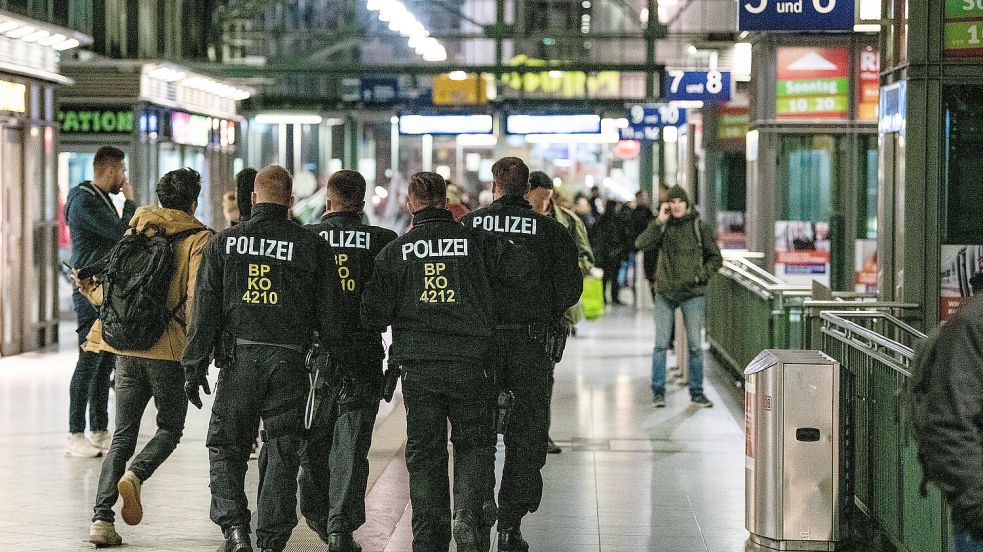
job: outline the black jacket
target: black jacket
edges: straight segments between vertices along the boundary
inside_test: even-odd
[[[925,421],[920,440],[919,452],[928,478],[940,483],[953,510],[953,519],[958,529],[972,531],[976,538],[983,538],[983,296],[976,296],[968,301],[940,332],[935,347],[935,359],[927,385]]]
[[[414,214],[412,229],[386,246],[376,258],[375,269],[362,298],[361,311],[363,327],[379,330],[392,325],[395,357],[401,362],[420,361],[485,360],[496,323],[495,308],[496,294],[508,295],[527,286],[529,265],[528,255],[521,249],[489,233],[466,228],[455,220],[449,210],[428,208]]]
[[[373,275],[375,258],[383,248],[397,237],[396,232],[383,228],[364,224],[360,212],[338,212],[324,215],[320,223],[305,226],[327,242],[334,254],[332,261],[337,270],[342,290],[340,308],[344,311],[341,318],[352,322],[353,326],[341,329],[345,334],[353,338],[358,338],[360,334],[370,333],[374,335],[374,342],[379,344],[379,331],[370,332],[361,326],[359,314],[360,303],[366,285]]]
[[[619,214],[614,212],[604,212],[591,229],[591,244],[595,254],[596,264],[601,267],[613,267],[619,264],[628,257],[630,250],[630,231],[625,222]]]
[[[82,268],[95,264],[104,259],[108,253],[123,236],[136,210],[135,202],[129,200],[125,202],[122,217],[118,215],[108,195],[97,188],[88,180],[69,191],[65,207],[65,217],[71,233],[72,251],[71,263],[74,268]]]
[[[206,247],[198,274],[188,345],[182,362],[187,372],[204,370],[223,330],[236,338],[257,342],[303,347],[309,344],[316,330],[325,342],[340,337],[340,328],[353,326],[356,322],[344,319],[344,312],[338,308],[341,292],[332,252],[327,242],[288,219],[286,206],[265,203],[254,206],[250,219],[215,235]]]
[[[536,281],[528,296],[502,296],[497,308],[500,322],[507,323],[547,322],[563,316],[565,312],[579,301],[583,288],[583,281],[575,242],[564,226],[551,218],[533,211],[530,204],[521,196],[504,196],[494,201],[491,205],[468,214],[460,220],[465,226],[492,232],[524,246],[528,249],[534,263]]]

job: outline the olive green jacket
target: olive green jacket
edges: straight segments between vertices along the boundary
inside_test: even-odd
[[[587,276],[594,265],[594,255],[588,237],[586,228],[582,220],[572,211],[552,202],[546,214],[564,226],[573,238],[578,251],[579,266],[583,275]],[[580,321],[582,307],[579,303],[566,311],[565,317],[571,325],[575,325]]]
[[[635,248],[642,251],[659,251],[655,277],[655,291],[671,302],[679,303],[688,299],[704,295],[710,278],[722,265],[722,257],[716,242],[713,229],[710,225],[699,219],[698,213],[692,211],[680,218],[671,218],[664,224],[656,217],[635,241]]]

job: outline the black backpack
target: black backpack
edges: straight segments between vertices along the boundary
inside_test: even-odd
[[[176,315],[184,308],[185,298],[173,311],[169,310],[166,303],[169,286],[176,268],[174,246],[178,241],[202,231],[211,231],[206,228],[196,228],[168,235],[157,225],[149,225],[142,231],[125,235],[114,247],[109,254],[101,278],[103,289],[103,301],[98,315],[103,324],[102,336],[106,343],[118,350],[147,350],[154,346],[164,333],[172,320],[184,327],[186,323]]]

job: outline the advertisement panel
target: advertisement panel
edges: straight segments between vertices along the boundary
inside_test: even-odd
[[[973,277],[983,272],[983,245],[943,245],[941,250],[939,320],[947,320],[953,315],[965,299],[973,295],[971,281]]]
[[[745,213],[738,211],[722,211],[717,213],[717,227],[716,231],[718,244],[721,249],[747,249]]]
[[[857,119],[868,121],[878,121],[878,110],[880,95],[880,67],[879,50],[871,46],[867,46],[860,50],[858,63],[857,108]]]
[[[855,243],[855,264],[854,277],[855,291],[876,293],[878,289],[877,281],[878,273],[877,246],[877,241],[870,239],[858,239]]]
[[[983,57],[983,13],[983,0],[945,0],[944,51],[946,57],[955,58],[970,58]]]
[[[830,253],[829,224],[825,222],[797,221],[775,221],[775,274],[792,285],[810,285],[814,279],[825,285],[830,285]]]
[[[847,48],[838,47],[826,48],[796,47],[784,47],[777,50],[777,103],[776,114],[779,119],[800,119],[804,118],[839,119],[847,119],[849,112],[849,53]]]
[[[748,106],[727,105],[720,108],[717,126],[717,137],[718,141],[744,141],[749,129],[750,118]]]

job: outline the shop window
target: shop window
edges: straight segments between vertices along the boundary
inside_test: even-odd
[[[780,220],[803,221],[829,221],[832,213],[832,193],[836,186],[839,175],[838,139],[828,135],[803,136],[787,135],[780,138],[778,177],[778,187],[781,199],[779,211],[781,215]]]
[[[717,170],[715,174],[715,187],[717,194],[716,203],[718,211],[735,211],[742,212],[746,210],[746,155],[744,151],[737,152],[725,152],[722,156]]]
[[[946,109],[945,113],[946,171],[944,244],[974,244],[983,243],[983,181],[980,177],[983,172],[983,157],[979,154],[983,146],[983,86],[957,86],[947,88],[945,94]]]
[[[876,239],[877,233],[878,185],[878,166],[879,156],[877,140],[877,136],[864,136],[860,138],[858,165],[859,175],[858,184],[858,222],[856,239]]]

